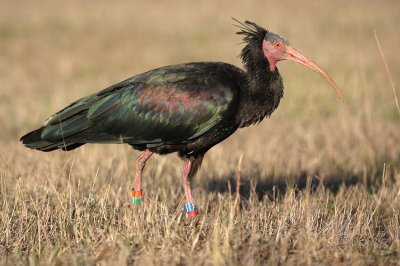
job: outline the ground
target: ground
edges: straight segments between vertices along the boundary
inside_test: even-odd
[[[339,264],[354,265],[397,264],[400,258],[400,114],[396,106],[394,93],[374,36],[376,31],[398,94],[400,66],[399,43],[400,5],[399,1],[267,1],[141,1],[48,1],[4,0],[0,12],[0,245],[0,264],[103,264],[193,264],[198,265],[253,264]],[[223,61],[242,66],[238,56],[242,45],[231,18],[252,20],[283,36],[330,74],[342,89],[345,101],[341,103],[324,80],[311,71],[294,63],[280,61],[278,65],[285,84],[285,97],[272,116],[256,126],[241,130],[206,154],[201,170],[193,182],[193,195],[200,211],[199,220],[191,223],[182,218],[184,195],[180,182],[182,163],[176,155],[152,157],[144,172],[144,203],[139,207],[128,203],[129,193],[133,180],[135,159],[139,153],[124,145],[87,145],[68,153],[63,152],[43,153],[24,148],[18,140],[20,136],[37,127],[49,116],[71,102],[133,75],[159,66],[190,61]],[[242,182],[237,192],[236,180],[239,174]]]

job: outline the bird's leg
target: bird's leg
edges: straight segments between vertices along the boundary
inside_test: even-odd
[[[192,163],[190,160],[185,160],[184,163],[183,171],[182,176],[182,182],[185,192],[187,202],[191,203],[192,199],[190,187],[190,183],[188,179],[189,174],[191,169]]]
[[[192,198],[190,186],[190,180],[195,174],[199,168],[201,164],[203,157],[204,156],[200,156],[193,160],[184,160],[184,164],[182,176],[182,182],[185,192],[186,198],[186,202],[184,205],[184,212],[186,215],[186,217],[196,217],[198,213],[198,209],[197,208],[194,204],[192,200]]]
[[[182,182],[185,192],[186,198],[186,202],[184,205],[184,211],[186,215],[186,217],[196,217],[198,212],[196,207],[192,201],[192,198],[190,186],[189,175],[191,171],[192,165],[192,161],[188,160],[184,160],[184,164],[182,176]]]
[[[146,149],[139,157],[136,162],[136,170],[134,182],[134,187],[132,188],[131,195],[131,202],[136,204],[140,204],[141,203],[142,195],[142,190],[141,186],[142,182],[142,172],[146,164],[146,162],[150,157],[153,153],[148,149]]]

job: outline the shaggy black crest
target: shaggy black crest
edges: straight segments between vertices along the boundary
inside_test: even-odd
[[[265,36],[268,32],[269,31],[253,22],[249,21],[241,22],[234,18],[232,18],[232,19],[239,24],[234,25],[240,29],[240,31],[236,33],[239,35],[244,35],[243,39],[246,43],[250,44],[251,43],[261,44],[261,43]]]
[[[252,79],[249,80],[249,83],[254,87],[258,79],[264,80],[265,68],[269,68],[265,65],[269,64],[262,52],[262,43],[269,31],[253,22],[249,21],[241,22],[233,18],[234,21],[239,24],[234,25],[241,30],[236,33],[239,35],[243,35],[243,40],[246,45],[242,50],[240,56],[243,62],[244,67],[247,72]]]

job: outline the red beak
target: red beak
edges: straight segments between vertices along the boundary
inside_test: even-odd
[[[331,86],[334,90],[337,95],[343,103],[343,97],[337,85],[333,80],[332,78],[327,75],[324,71],[310,60],[301,53],[292,47],[288,45],[287,47],[286,45],[286,50],[283,58],[286,59],[291,60],[298,63],[303,65],[313,70],[321,75]]]

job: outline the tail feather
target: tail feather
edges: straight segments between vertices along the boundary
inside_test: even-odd
[[[29,133],[21,137],[20,140],[26,147],[33,149],[39,150],[45,152],[49,152],[54,150],[61,149],[65,151],[69,151],[79,147],[80,146],[85,144],[83,143],[69,143],[65,141],[49,142],[45,140],[43,140],[41,136],[43,131],[44,127],[42,127]]]
[[[66,151],[72,150],[87,143],[93,143],[97,142],[106,143],[120,143],[121,141],[119,134],[112,134],[106,131],[113,126],[130,108],[121,106],[120,99],[122,95],[116,94],[111,94],[110,96],[104,95],[93,95],[80,99],[53,115],[45,121],[42,127],[23,136],[20,140],[25,146],[29,148],[47,152],[59,149]]]

